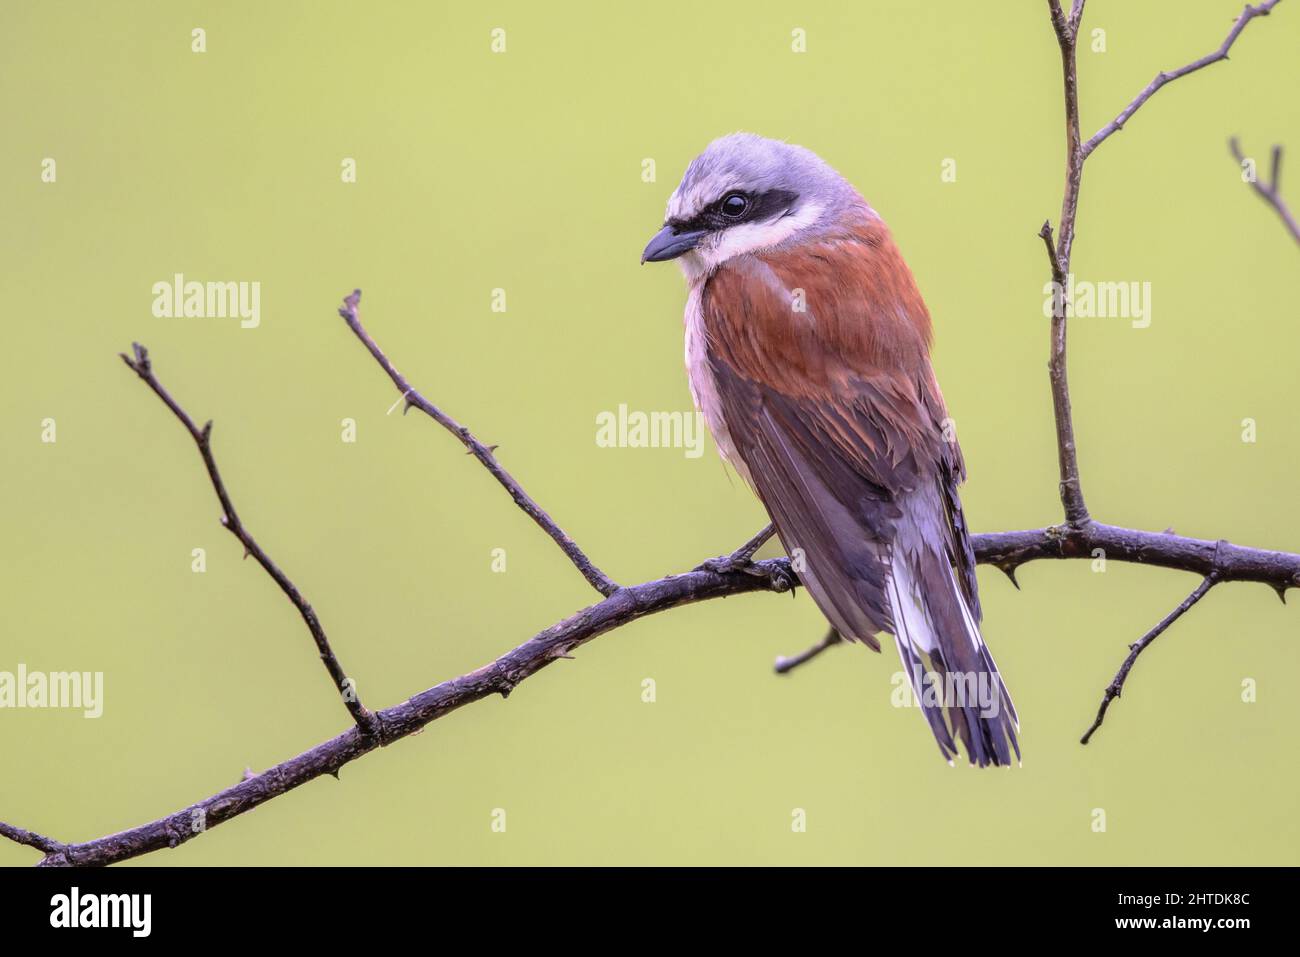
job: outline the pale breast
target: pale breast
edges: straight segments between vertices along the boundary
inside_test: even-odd
[[[691,283],[684,316],[685,334],[685,359],[691,393],[722,456],[752,488],[753,484],[748,469],[732,441],[721,407],[714,374],[709,360],[707,340],[702,313],[702,299],[703,283]]]

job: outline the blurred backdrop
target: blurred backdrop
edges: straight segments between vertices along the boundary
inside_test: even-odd
[[[686,568],[737,545],[763,524],[762,510],[712,450],[601,448],[594,439],[601,412],[690,410],[682,357],[683,280],[674,268],[637,265],[685,164],[714,137],[741,128],[810,146],[850,179],[890,223],[936,319],[936,364],[972,471],[963,496],[976,531],[1041,526],[1058,520],[1039,224],[1059,216],[1064,160],[1059,58],[1044,3],[698,4],[38,3],[14,0],[0,7],[5,358],[1,387],[0,668],[104,673],[103,717],[53,710],[0,710],[0,818],[73,842],[168,814],[336,734],[347,722],[295,611],[228,534],[190,438],[115,355],[137,339],[151,348],[160,378],[198,420],[215,419],[214,448],[243,521],[310,598],[367,704],[380,708],[486,662],[595,597],[558,551],[451,437],[419,415],[386,414],[397,394],[334,313],[341,296],[360,285],[363,322],[417,387],[499,449],[500,459],[612,577],[630,583]],[[1223,585],[1147,652],[1091,746],[1077,744],[1127,647],[1195,586],[1193,576],[1148,568],[1041,562],[1020,570],[1021,592],[995,569],[980,568],[987,636],[1023,717],[1024,769],[988,773],[944,765],[920,716],[889,705],[895,657],[842,646],[788,678],[772,675],[772,659],[818,640],[824,624],[807,596],[748,595],[672,611],[603,637],[527,682],[506,703],[494,697],[146,863],[155,864],[1296,863],[1296,613],[1264,586]],[[1300,4],[1249,25],[1230,60],[1167,87],[1087,164],[1073,269],[1080,280],[1151,283],[1149,327],[1118,317],[1073,322],[1070,369],[1087,502],[1104,521],[1300,550],[1295,488],[1296,246],[1242,180],[1225,142],[1234,133],[1253,157],[1282,141],[1300,158]],[[1094,0],[1078,55],[1085,136],[1111,118],[1155,75],[1216,48],[1241,5],[1227,0],[1145,5]],[[260,283],[260,324],[154,316],[152,285],[185,278]],[[0,864],[32,864],[35,853],[0,841]],[[1300,173],[1282,188],[1300,206]]]

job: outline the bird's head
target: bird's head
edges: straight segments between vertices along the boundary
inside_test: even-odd
[[[804,241],[827,233],[854,217],[874,214],[851,185],[817,155],[802,147],[748,133],[735,133],[713,141],[688,167],[680,184],[669,199],[664,225],[642,252],[641,263],[678,259],[689,280],[700,278],[736,256]]]

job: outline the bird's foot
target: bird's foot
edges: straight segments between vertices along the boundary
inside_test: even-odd
[[[746,555],[739,553],[734,553],[729,555],[715,557],[707,560],[698,565],[694,570],[699,571],[709,571],[719,574],[730,574],[740,572],[766,578],[767,572],[751,560],[753,555]]]

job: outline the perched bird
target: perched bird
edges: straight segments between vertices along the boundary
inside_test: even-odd
[[[717,139],[690,164],[668,203],[665,224],[644,249],[642,263],[677,259],[687,279],[686,360],[691,390],[722,455],[750,485],[765,507],[808,592],[839,635],[879,650],[876,633],[892,633],[905,671],[942,754],[951,764],[960,738],[972,765],[1007,765],[1018,752],[1016,711],[979,631],[980,612],[974,558],[957,490],[965,468],[930,361],[931,319],[914,280],[882,219],[847,181],[810,150],[746,132]]]

